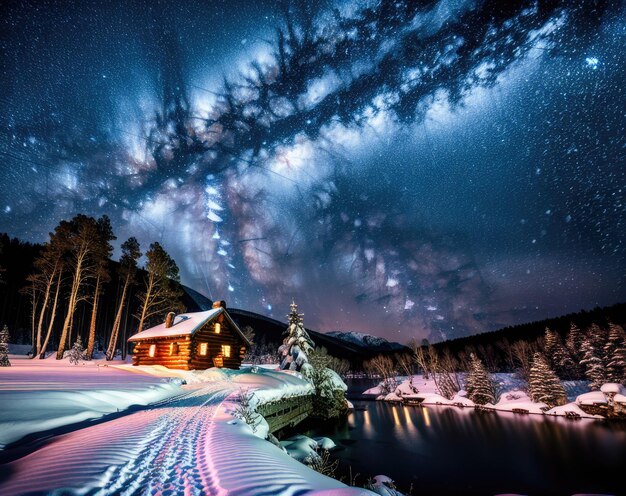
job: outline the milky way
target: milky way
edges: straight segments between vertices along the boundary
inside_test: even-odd
[[[362,330],[404,342],[414,336],[440,340],[626,299],[625,53],[626,27],[624,6],[615,2],[394,1],[298,3],[254,2],[133,2],[12,2],[3,13],[0,155],[3,161],[0,230],[30,241],[43,241],[57,222],[78,212],[111,215],[120,242],[135,234],[144,245],[158,239],[179,263],[183,282],[212,298],[225,298],[229,304],[282,318],[292,297],[298,300],[308,326],[325,330]]]

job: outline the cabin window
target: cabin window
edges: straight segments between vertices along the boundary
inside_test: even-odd
[[[227,358],[231,357],[231,346],[229,345],[222,345],[222,355]]]
[[[215,323],[214,330],[216,334],[219,334],[221,331],[221,324],[219,323]]]
[[[174,342],[170,343],[170,348],[169,352],[170,356],[179,354],[179,346],[177,342]]]
[[[156,346],[155,344],[151,344],[149,348],[149,357],[154,357],[155,355],[156,350]]]
[[[206,356],[208,352],[208,343],[204,342],[199,344],[199,354],[203,356]]]

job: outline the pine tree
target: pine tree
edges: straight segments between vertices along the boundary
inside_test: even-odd
[[[542,402],[551,407],[564,404],[567,402],[565,391],[559,379],[551,369],[545,357],[540,353],[535,353],[530,371],[529,388],[530,398],[535,402]]]
[[[81,338],[79,334],[76,341],[73,346],[68,353],[70,363],[77,364],[81,361],[85,360],[87,358],[86,355],[85,350],[83,346]]]
[[[7,325],[5,325],[0,333],[0,367],[7,367],[11,365],[8,357],[8,353],[9,349],[8,350],[9,333]]]
[[[156,317],[163,318],[168,311],[184,311],[184,307],[180,301],[182,292],[176,284],[180,280],[179,269],[176,263],[157,241],[151,244],[145,255],[147,260],[145,267],[146,275],[144,282],[144,291],[139,294],[140,306],[137,316],[139,323],[137,332],[141,332],[145,324]],[[113,357],[114,349],[109,348],[107,356]]]
[[[299,314],[297,310],[297,305],[294,300],[291,305],[291,310],[288,316],[288,321],[289,325],[286,333],[287,335],[279,349],[279,352],[282,359],[280,366],[281,370],[292,370],[301,371],[303,366],[308,362],[308,354],[314,349],[314,344],[305,329],[303,323],[303,314]]]
[[[468,398],[475,403],[481,405],[488,403],[496,403],[495,385],[480,359],[474,353],[470,353],[470,369],[466,379],[465,388],[468,394]]]
[[[579,327],[572,322],[567,336],[565,344],[570,354],[575,362],[579,363],[582,358],[581,349],[582,341],[584,336],[582,332]]]
[[[577,365],[572,359],[566,347],[564,346],[560,337],[556,332],[546,327],[545,334],[545,352],[555,370],[560,377],[572,378],[577,376]]]
[[[599,348],[594,342],[595,341],[593,336],[590,332],[594,329],[592,327],[584,337],[581,346],[581,351],[582,359],[580,363],[584,368],[586,377],[590,382],[590,388],[593,390],[598,390],[606,381],[606,369]]]
[[[621,382],[625,379],[626,371],[626,334],[621,326],[611,323],[610,322],[608,335],[604,350],[605,361],[607,365],[606,368],[606,377],[609,382]]]

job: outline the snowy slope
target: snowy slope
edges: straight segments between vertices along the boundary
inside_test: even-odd
[[[181,381],[122,371],[93,361],[73,366],[67,359],[57,361],[53,357],[43,360],[11,356],[12,367],[0,368],[0,448],[22,438],[26,435],[101,417],[106,414],[124,410],[133,405],[145,405],[181,394],[180,385]]]
[[[372,495],[368,491],[358,488],[350,488],[338,481],[319,474],[293,459],[285,451],[258,437],[249,426],[233,416],[239,388],[243,386],[256,390],[263,398],[295,393],[298,388],[306,387],[306,382],[293,375],[269,371],[258,372],[213,370],[188,375],[202,380],[182,387],[186,393],[166,402],[113,420],[88,427],[52,439],[45,446],[7,465],[7,477],[0,482],[0,494],[7,496],[27,493],[92,494],[106,495],[125,494],[197,494],[254,496],[262,494],[291,495],[299,494],[326,495]],[[167,373],[167,369],[154,367],[154,373],[157,379]],[[139,369],[144,373],[150,371],[145,368]],[[39,379],[31,374],[34,383]],[[119,370],[120,375],[129,373]],[[172,371],[175,377],[180,372]]]

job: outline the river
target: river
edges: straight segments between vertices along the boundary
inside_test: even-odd
[[[316,428],[304,433],[310,436],[329,436],[339,447],[333,454],[341,460],[340,470],[344,475],[351,466],[352,472],[362,474],[356,482],[360,486],[368,475],[384,474],[396,481],[399,489],[408,492],[412,485],[412,495],[450,495],[515,493],[537,495],[568,495],[580,493],[626,494],[626,424],[490,412],[482,412],[454,407],[413,407],[374,401],[355,401],[356,410],[340,422]]]

